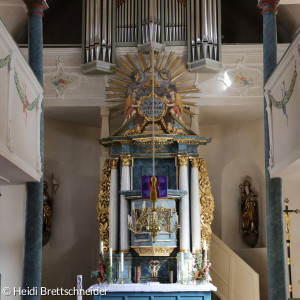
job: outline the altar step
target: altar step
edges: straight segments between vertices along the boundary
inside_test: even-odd
[[[259,275],[244,261],[220,239],[216,235],[212,234],[211,242],[210,259],[213,263],[210,273],[212,278],[212,282],[218,289],[216,293],[217,298],[213,298],[211,299],[234,300],[260,300],[259,287]]]

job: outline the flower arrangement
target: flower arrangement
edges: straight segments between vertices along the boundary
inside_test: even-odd
[[[100,253],[99,266],[97,271],[92,272],[92,277],[98,279],[96,280],[100,283],[105,283],[103,282],[110,283],[112,282],[112,271],[109,258],[107,257],[105,257],[101,254]]]
[[[211,263],[208,264],[204,263],[203,259],[202,258],[202,254],[199,253],[195,254],[193,252],[194,262],[193,270],[192,272],[192,276],[194,280],[205,281],[210,281],[211,279],[210,275],[209,274],[209,270],[211,266]]]

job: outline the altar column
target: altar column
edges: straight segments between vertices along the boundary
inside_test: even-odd
[[[199,177],[198,173],[199,163],[198,161],[199,159],[195,157],[190,159],[191,165],[191,228],[192,244],[192,248],[195,248],[196,252],[199,252],[201,249],[201,222],[200,218],[201,210],[200,206],[199,189]]]
[[[118,195],[118,158],[113,158],[111,161],[111,171],[110,192],[109,217],[109,247],[113,249],[112,250],[115,254],[118,249],[119,230],[118,225],[118,210],[119,206]]]
[[[120,200],[120,251],[126,253],[130,252],[130,245],[128,223],[129,205],[127,200],[126,200],[124,195],[121,195]],[[130,190],[130,167],[131,157],[126,155],[122,156],[121,154],[121,191]]]
[[[187,194],[183,196],[182,197],[180,201],[179,213],[180,219],[180,227],[181,225],[180,234],[180,248],[179,252],[189,252],[190,250],[190,242],[189,209],[189,197],[188,170],[188,166],[187,168],[188,160],[188,156],[182,155],[183,156],[178,156],[179,166],[180,166],[179,171],[179,189],[187,192]]]

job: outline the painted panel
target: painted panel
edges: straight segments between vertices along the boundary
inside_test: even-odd
[[[166,158],[162,160],[157,158],[155,161],[156,162],[155,171],[156,175],[167,176],[168,189],[177,189],[176,181],[177,181],[176,169],[175,162],[175,158]],[[140,183],[141,185],[141,176],[145,175],[152,176],[152,158],[134,158],[133,177],[133,190],[141,190]]]

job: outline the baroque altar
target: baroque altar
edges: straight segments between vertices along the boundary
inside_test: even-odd
[[[154,55],[153,51],[147,53],[138,52],[137,61],[127,54],[122,62],[122,67],[115,67],[118,76],[110,79],[107,89],[108,103],[115,102],[120,112],[124,114],[124,124],[110,137],[99,139],[100,144],[110,148],[110,158],[104,162],[97,208],[100,236],[106,255],[112,250],[112,282],[130,284],[136,282],[136,267],[140,268],[140,283],[152,282],[154,275],[151,265],[155,261],[159,267],[156,271],[155,279],[160,283],[178,282],[184,284],[191,283],[194,260],[192,253],[202,253],[204,244],[209,245],[213,215],[214,203],[205,161],[198,155],[198,147],[203,146],[210,142],[210,138],[198,136],[184,120],[184,115],[193,116],[190,106],[194,106],[194,102],[186,102],[186,98],[196,98],[192,94],[200,92],[196,86],[187,83],[192,79],[186,75],[186,63],[180,63],[182,57],[172,52],[159,52]],[[150,195],[153,187],[151,181],[155,170],[155,186],[157,197],[154,211]],[[155,232],[150,227],[148,217],[153,213],[152,219],[160,222]]]

